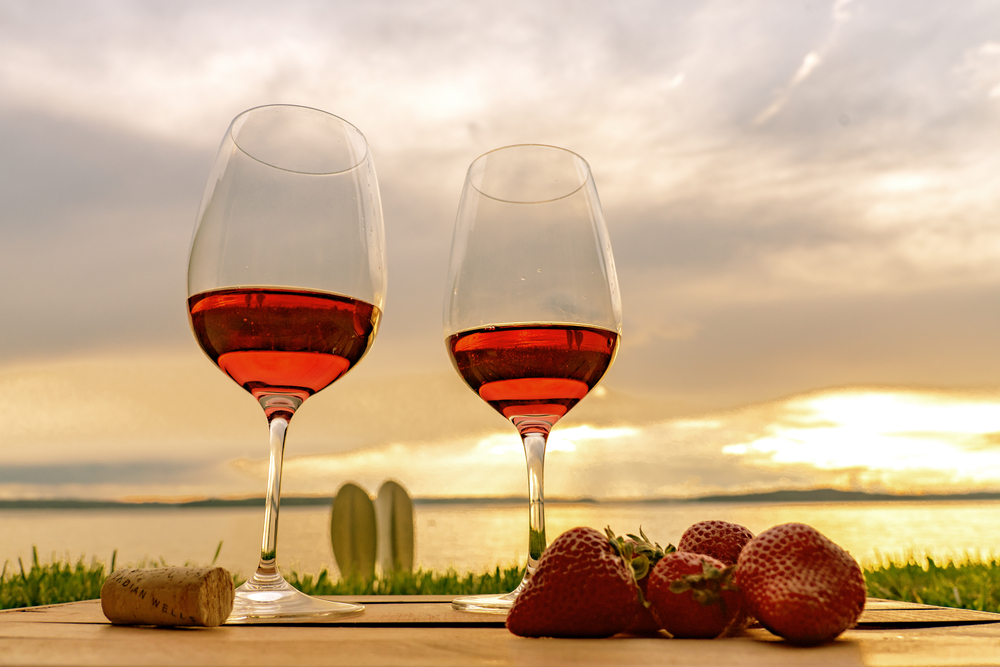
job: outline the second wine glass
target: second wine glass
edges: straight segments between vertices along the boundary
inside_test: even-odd
[[[528,473],[529,527],[527,568],[521,584],[510,594],[459,597],[452,605],[464,611],[506,612],[535,568],[546,545],[543,485],[544,452],[551,428],[595,386],[614,361],[620,339],[622,318],[619,290],[609,237],[589,165],[581,156],[562,148],[540,145],[518,145],[497,149],[476,159],[468,170],[454,232],[444,312],[445,343],[456,370],[472,390],[516,427],[523,442]]]

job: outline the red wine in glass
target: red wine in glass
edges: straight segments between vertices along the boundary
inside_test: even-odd
[[[534,324],[527,325],[491,326],[458,333],[449,337],[446,343],[454,365],[459,374],[478,395],[501,414],[511,420],[521,433],[549,429],[590,391],[603,376],[613,361],[618,346],[619,336],[616,332],[578,325]]]
[[[374,340],[381,313],[374,305],[353,298],[313,291],[265,288],[227,288],[196,294],[188,299],[192,328],[197,341],[209,357],[222,370],[257,399],[276,394],[295,397],[302,401],[332,383],[353,367],[365,354]],[[268,418],[281,415],[290,420],[291,414],[284,415],[279,407],[264,407]]]

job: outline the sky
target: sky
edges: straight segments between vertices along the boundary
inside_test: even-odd
[[[386,478],[400,479],[416,496],[523,495],[524,465],[514,429],[470,392],[452,371],[443,343],[442,305],[451,235],[466,168],[481,153],[504,145],[541,142],[574,150],[590,162],[614,249],[625,315],[621,351],[602,384],[556,428],[548,451],[547,493],[567,497],[650,497],[824,486],[905,493],[1000,489],[1000,151],[1000,8],[993,2],[868,1],[678,2],[284,2],[0,2],[0,281],[0,421],[0,497],[167,498],[261,494],[266,447],[264,417],[252,399],[214,368],[193,342],[185,312],[187,252],[202,191],[222,135],[234,115],[259,104],[294,103],[327,110],[355,124],[369,140],[383,198],[389,273],[384,321],[371,354],[349,375],[307,402],[288,431],[285,493],[332,494],[348,478],[374,489]]]

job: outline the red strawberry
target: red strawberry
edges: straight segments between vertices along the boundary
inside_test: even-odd
[[[721,561],[726,565],[732,565],[736,563],[742,548],[755,537],[750,530],[740,525],[718,520],[701,521],[693,525],[686,530],[678,543],[677,550],[710,556]]]
[[[749,610],[768,630],[794,644],[811,645],[830,641],[857,622],[866,601],[866,587],[861,568],[849,554],[813,528],[804,524],[790,523],[769,528],[754,539],[743,549],[736,567],[735,578],[743,592]]]
[[[713,638],[722,635],[742,618],[741,611],[742,605],[740,593],[731,582],[731,567],[727,568],[722,562],[712,557],[688,552],[674,552],[664,556],[650,574],[647,597],[652,613],[661,628],[678,638]]]
[[[634,609],[632,618],[622,631],[628,634],[644,636],[656,635],[660,628],[659,623],[653,615],[649,607],[641,603],[637,603]],[[638,583],[643,596],[646,596],[648,576]]]
[[[625,554],[619,553],[618,546],[594,528],[578,527],[567,531],[555,539],[542,554],[537,567],[524,589],[517,597],[508,615],[506,625],[513,634],[528,637],[608,637],[624,630],[631,619],[637,602],[638,592],[632,570],[628,563],[631,559],[631,549],[626,547]]]
[[[664,548],[657,543],[651,542],[640,527],[639,536],[628,534],[626,538],[616,537],[609,527],[604,530],[608,537],[619,544],[619,551],[624,553],[626,546],[631,547],[632,555],[631,564],[641,596],[637,601],[633,618],[623,632],[635,635],[656,635],[659,630],[659,625],[649,608],[644,602],[649,580],[649,575],[659,561],[665,554],[675,551],[674,546],[669,544]]]

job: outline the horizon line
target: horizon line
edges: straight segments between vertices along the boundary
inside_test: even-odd
[[[789,503],[947,501],[976,500],[1000,500],[1000,491],[979,491],[955,493],[916,493],[904,494],[858,491],[848,491],[831,488],[810,489],[781,489],[772,491],[737,494],[718,494],[690,497],[610,498],[576,497],[556,497],[545,499],[548,504],[671,504],[705,503]],[[220,497],[144,499],[95,500],[75,498],[48,498],[0,499],[0,509],[120,509],[189,508],[264,507],[264,496],[241,497]],[[461,497],[413,497],[413,505],[501,504],[506,505],[527,503],[527,496],[465,496]],[[298,495],[281,498],[281,502],[287,506],[317,506],[332,504],[334,497],[326,495]]]

